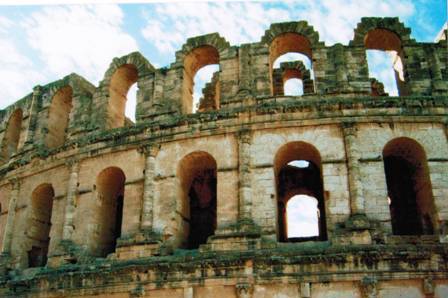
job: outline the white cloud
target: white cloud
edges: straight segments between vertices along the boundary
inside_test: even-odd
[[[293,197],[288,201],[287,206],[287,211],[288,237],[303,237],[316,236],[319,234],[318,221],[318,216],[317,201],[315,198],[305,195],[298,195]]]
[[[259,40],[270,23],[288,20],[290,15],[286,9],[270,8],[266,8],[262,3],[246,2],[202,2],[198,3],[181,3],[159,4],[154,6],[155,14],[146,13],[146,18],[148,18],[146,26],[142,30],[142,34],[147,40],[155,45],[160,52],[174,52],[180,49],[181,45],[185,43],[187,38],[190,37],[214,32],[218,32],[232,44],[237,44]]]
[[[299,79],[294,79],[294,78],[286,81],[284,85],[284,95],[296,96],[300,96],[303,95],[303,81]]]
[[[46,7],[32,14],[24,24],[29,43],[45,63],[47,72],[57,79],[73,72],[77,73],[96,84],[103,76],[113,57],[121,56],[138,49],[137,43],[134,38],[122,29],[124,14],[118,5],[88,5],[86,6],[56,6]]]
[[[25,55],[24,56],[10,37],[9,33],[14,23],[9,19],[5,17],[0,17],[0,65],[3,65],[0,69],[0,108],[3,108],[11,104],[32,91],[33,83],[37,82],[44,79],[44,75],[35,69],[35,65]]]

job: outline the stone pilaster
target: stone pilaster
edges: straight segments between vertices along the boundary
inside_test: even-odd
[[[253,296],[253,285],[249,283],[238,283],[236,286],[237,297],[240,298],[252,298]]]
[[[76,207],[76,199],[78,183],[79,166],[79,162],[76,160],[70,160],[66,163],[70,168],[70,174],[68,184],[66,200],[65,212],[64,219],[63,233],[62,240],[72,240],[72,236],[74,229],[74,225],[73,220]]]
[[[155,167],[156,157],[159,150],[159,146],[155,144],[151,144],[144,148],[145,158],[145,166],[144,187],[143,200],[141,214],[141,220],[140,224],[141,230],[152,230],[153,226],[153,217],[154,195],[154,187]]]
[[[344,142],[346,154],[348,170],[348,175],[350,198],[350,202],[351,214],[365,214],[364,198],[363,193],[363,188],[362,183],[360,180],[360,175],[361,175],[359,162],[360,156],[359,150],[357,148],[355,143],[356,137],[356,128],[353,123],[343,123],[343,130]]]
[[[361,155],[356,145],[356,135],[357,129],[353,123],[343,123],[342,127],[345,147],[348,171],[348,183],[350,198],[350,208],[351,214],[345,225],[350,230],[354,231],[351,235],[351,242],[358,244],[367,244],[371,242],[371,236],[366,230],[370,228],[370,223],[365,213],[365,204],[363,191],[363,187],[361,179],[361,166],[359,162]]]
[[[347,75],[346,63],[345,59],[344,46],[341,44],[337,44],[335,45],[334,46],[334,61],[336,80],[337,88],[339,92],[343,92],[345,87],[346,86],[348,82]]]
[[[375,278],[371,277],[364,277],[360,282],[360,286],[362,298],[377,298],[378,296],[377,281]]]
[[[25,140],[25,145],[24,147],[32,146],[34,139],[37,127],[37,119],[39,107],[39,103],[42,92],[42,87],[38,85],[33,88],[32,100],[30,109],[29,120],[28,128],[27,133]]]
[[[11,245],[13,233],[17,201],[19,193],[20,187],[20,181],[17,179],[11,179],[10,182],[12,189],[10,195],[8,209],[8,213],[7,220],[4,232],[4,237],[2,246],[1,251],[3,255],[9,255],[11,250]]]
[[[244,130],[239,133],[238,137],[239,159],[239,179],[240,183],[239,188],[239,220],[250,220],[252,217],[251,213],[252,211],[251,188],[251,162],[250,157],[251,135],[250,131]]]

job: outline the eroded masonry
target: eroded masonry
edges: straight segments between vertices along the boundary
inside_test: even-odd
[[[188,39],[169,67],[156,69],[138,52],[113,60],[98,87],[74,73],[45,86],[36,86],[31,93],[0,112],[0,296],[5,297],[257,297],[448,297],[448,58],[446,32],[434,43],[418,42],[410,37],[410,31],[396,18],[363,18],[354,31],[354,36],[348,45],[326,46],[314,29],[304,21],[272,24],[259,42],[233,46],[216,33]],[[369,77],[365,50],[393,51],[398,96],[388,96],[379,80]],[[197,108],[193,103],[194,76],[199,69],[212,63],[220,67],[205,87]],[[138,84],[136,123],[125,117],[127,94],[132,84]],[[303,94],[299,96],[284,95],[286,81],[296,78],[303,82]],[[276,59],[286,53],[301,53],[311,62],[291,61],[275,65]],[[304,234],[304,224],[312,222],[313,234]],[[303,215],[307,203],[308,222]]]

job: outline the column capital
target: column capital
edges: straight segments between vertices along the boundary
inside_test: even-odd
[[[343,121],[341,124],[342,129],[343,127],[344,135],[355,135],[357,131],[356,123],[351,121]]]
[[[78,165],[78,164],[80,160],[78,158],[74,157],[70,158],[69,158],[65,160],[65,165],[69,167],[72,167]]]
[[[244,128],[237,132],[237,134],[238,138],[241,143],[251,144],[252,140],[251,130],[248,128]]]
[[[18,189],[20,186],[20,179],[16,177],[12,177],[14,178],[9,178],[8,180],[10,184],[11,184],[13,189]]]
[[[141,145],[138,149],[138,150],[141,154],[145,154],[146,156],[155,157],[156,157],[159,151],[160,151],[161,145],[157,143],[149,143],[151,144],[147,144]]]

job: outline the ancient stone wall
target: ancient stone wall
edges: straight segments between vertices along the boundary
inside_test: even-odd
[[[448,215],[448,148],[447,133],[448,89],[447,42],[423,43],[413,40],[408,29],[396,18],[363,18],[355,30],[353,40],[347,45],[325,46],[314,29],[304,21],[272,24],[259,42],[234,47],[216,33],[188,39],[169,67],[156,69],[138,52],[113,60],[98,88],[74,73],[45,86],[36,86],[31,93],[0,112],[0,295],[6,297],[211,297],[448,297],[447,241]],[[315,198],[318,214],[318,235],[311,237],[289,237],[287,205],[292,196],[305,194]],[[381,83],[368,76],[366,49],[394,51],[399,96],[389,97],[383,92]],[[205,88],[198,112],[193,113],[193,87],[195,74],[201,67],[218,63],[219,71]],[[136,124],[125,117],[126,94],[133,83],[138,86]],[[302,79],[304,86],[303,96],[283,96],[284,81],[292,77]],[[279,56],[291,52],[303,54],[310,59],[312,69],[297,61],[282,64],[278,69],[273,64]],[[290,166],[293,161],[306,162],[307,166]]]

